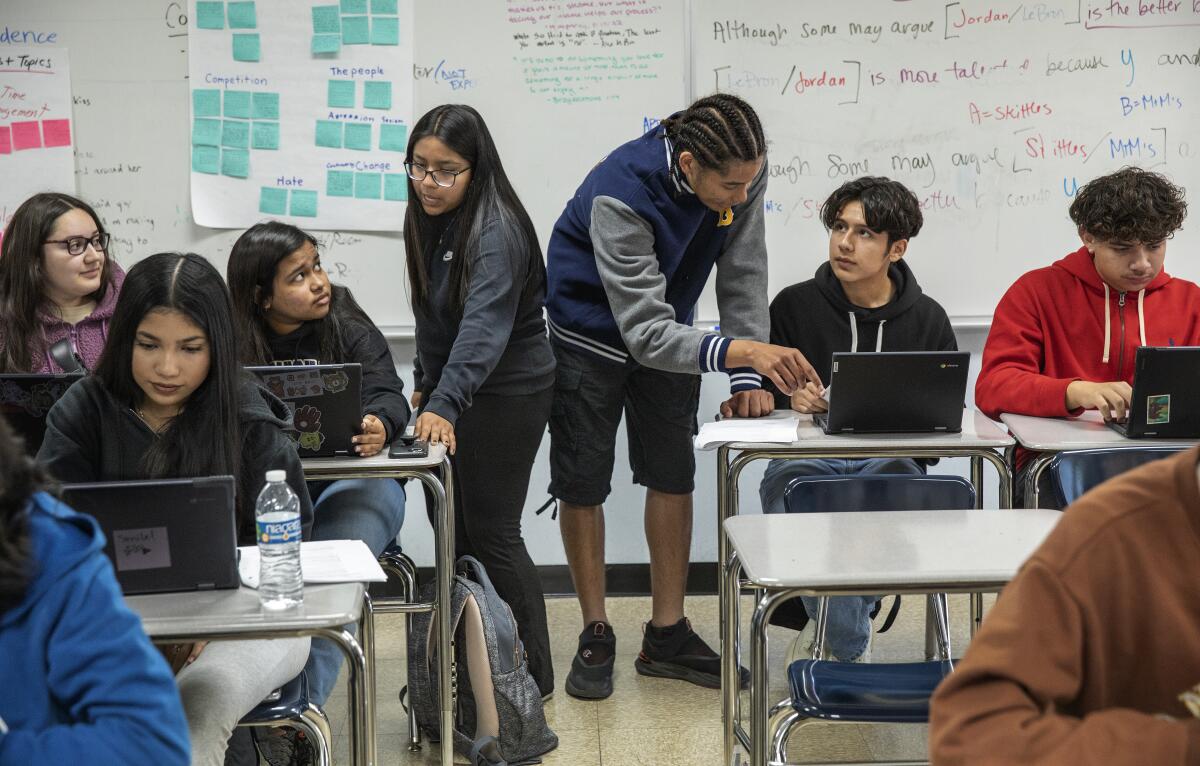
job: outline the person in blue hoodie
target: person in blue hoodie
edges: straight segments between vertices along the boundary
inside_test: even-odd
[[[573,696],[596,700],[611,695],[615,636],[605,613],[604,502],[610,491],[617,428],[625,412],[633,481],[646,487],[645,526],[650,555],[653,609],[635,668],[643,675],[684,680],[708,687],[719,687],[719,656],[692,630],[683,610],[691,535],[695,462],[693,447],[701,372],[728,371],[732,390],[728,414],[755,417],[771,413],[775,401],[761,386],[764,375],[788,393],[818,377],[798,350],[768,344],[767,263],[763,206],[768,176],[762,126],[751,105],[730,94],[713,94],[666,119],[655,129],[617,148],[591,170],[555,224],[547,250],[548,288],[546,304],[557,373],[550,423],[551,494],[558,499],[563,541],[585,624],[565,689]],[[695,305],[714,267],[721,332],[692,327]]]
[[[94,519],[75,512],[44,491],[42,473],[31,463],[5,421],[0,417],[0,766],[48,766],[84,762],[92,766],[184,766],[190,759],[188,731],[176,686],[166,663],[142,630],[139,619],[126,607],[110,563],[103,551],[104,539]]]
[[[910,241],[920,232],[924,220],[916,196],[902,184],[887,178],[866,176],[844,183],[829,196],[820,209],[822,221],[829,233],[828,260],[817,268],[814,278],[783,289],[770,304],[771,342],[798,349],[809,358],[823,380],[830,379],[833,352],[924,351],[957,350],[956,339],[945,310],[922,290],[904,258]],[[923,474],[925,462],[908,458],[878,458],[870,459],[770,460],[759,490],[764,513],[784,513],[784,492],[790,480],[803,475]],[[827,618],[827,648],[842,661],[868,661],[873,597],[832,597]],[[827,411],[827,403],[817,386],[810,384],[787,394],[775,388],[776,406],[808,414]],[[802,629],[816,613],[818,599],[806,597],[785,602],[775,613],[772,623]],[[792,655],[807,654],[808,633],[802,633],[793,644]]]

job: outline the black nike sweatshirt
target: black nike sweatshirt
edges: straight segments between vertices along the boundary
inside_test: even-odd
[[[824,384],[829,382],[832,364],[832,354],[836,352],[907,351],[957,350],[956,339],[945,311],[936,301],[925,295],[906,263],[902,259],[888,267],[893,289],[892,299],[885,305],[874,309],[859,307],[850,302],[828,262],[820,264],[813,279],[787,287],[776,296],[770,307],[770,343],[798,349],[814,367]],[[768,384],[775,395],[777,408],[790,408],[790,398]]]

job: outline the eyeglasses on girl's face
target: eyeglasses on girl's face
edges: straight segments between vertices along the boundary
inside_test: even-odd
[[[427,175],[432,177],[433,182],[440,187],[449,188],[454,186],[457,176],[470,170],[470,166],[456,171],[442,169],[438,170],[430,170],[423,165],[412,162],[405,162],[404,166],[409,177],[416,182],[423,181]]]
[[[111,236],[107,233],[100,233],[90,237],[77,236],[59,240],[48,240],[43,244],[54,244],[64,246],[70,255],[77,256],[84,253],[89,244],[98,252],[106,252]]]

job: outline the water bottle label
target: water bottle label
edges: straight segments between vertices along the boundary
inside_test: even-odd
[[[301,535],[301,520],[297,517],[291,520],[279,522],[265,522],[261,520],[256,522],[258,541],[263,544],[299,542]]]

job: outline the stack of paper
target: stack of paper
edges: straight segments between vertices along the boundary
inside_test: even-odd
[[[791,443],[797,441],[798,416],[793,415],[784,417],[746,418],[729,419],[702,424],[695,440],[695,447],[702,450],[714,448],[722,444],[734,442],[761,443]]]
[[[387,580],[386,575],[369,549],[361,540],[334,540],[301,543],[301,567],[304,583],[381,582]],[[239,575],[243,584],[251,588],[257,588],[259,584],[260,556],[257,546],[239,547]]]

